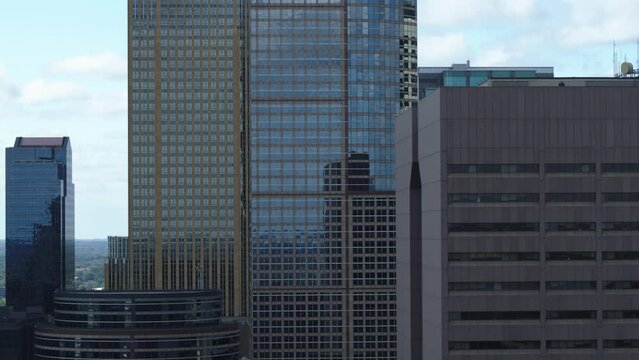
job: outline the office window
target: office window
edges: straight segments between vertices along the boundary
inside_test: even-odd
[[[609,349],[609,348],[628,349],[635,349],[639,348],[639,340],[629,339],[625,339],[623,340],[604,340],[603,343],[603,347]]]
[[[535,252],[468,252],[464,253],[448,253],[448,262],[463,262],[465,261],[472,262],[509,261],[539,261],[539,253]]]
[[[603,318],[606,319],[616,320],[627,319],[639,319],[639,310],[605,310],[607,311],[603,311]]]
[[[539,290],[539,282],[448,282],[448,288],[450,292],[461,291],[534,291]]]
[[[602,173],[639,173],[639,163],[605,163],[601,165]]]
[[[551,320],[568,320],[591,319],[597,319],[597,311],[587,311],[579,310],[575,311],[571,310],[564,310],[562,311],[546,311],[546,319]]]
[[[544,165],[545,172],[546,174],[565,173],[595,173],[595,164],[593,163],[566,164],[561,163],[550,163]]]
[[[449,233],[458,232],[534,232],[539,231],[539,223],[448,223],[448,229]]]
[[[546,347],[549,349],[597,349],[597,340],[548,340],[546,343]]]
[[[574,290],[596,290],[596,281],[547,281],[546,284],[546,290],[551,291]]]
[[[449,312],[449,320],[454,321],[486,321],[509,320],[540,320],[540,313],[537,311],[479,311],[477,312]]]
[[[635,260],[639,260],[639,251],[605,251],[602,255],[603,261],[612,261]]]
[[[449,348],[450,351],[467,350],[532,350],[540,348],[540,341],[521,341],[513,340],[511,341],[477,341],[461,342],[463,341],[455,342],[448,342]]]
[[[449,174],[539,174],[539,164],[448,164],[447,168]]]
[[[633,192],[627,192],[625,193],[604,193],[602,194],[603,202],[639,202],[639,193]]]
[[[639,231],[639,222],[603,222],[602,225],[603,231]]]
[[[547,222],[546,225],[546,231],[595,231],[596,227],[596,222]]]
[[[596,193],[545,193],[545,200],[547,203],[562,202],[595,202],[596,198]]]
[[[639,288],[639,281],[607,281],[605,282],[604,283],[604,289],[607,290],[638,290]]]
[[[596,260],[596,252],[546,252],[546,260],[549,261],[592,261]]]
[[[458,193],[448,195],[448,204],[457,203],[507,203],[512,202],[519,203],[524,202],[535,203],[539,203],[539,194],[535,193],[512,193],[490,194],[484,194],[470,193],[466,194]]]

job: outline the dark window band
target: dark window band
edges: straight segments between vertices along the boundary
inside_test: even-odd
[[[639,319],[639,310],[605,310],[607,311],[603,311],[603,318],[606,319]]]
[[[595,164],[593,163],[564,164],[561,163],[548,163],[544,165],[545,173],[549,174],[552,173],[595,173]]]
[[[539,223],[448,223],[448,232],[514,232],[539,231]]]
[[[449,320],[470,321],[486,321],[509,320],[540,320],[540,315],[539,311],[487,311],[483,312],[449,312]]]
[[[602,196],[603,202],[639,202],[639,193],[635,192],[630,192],[622,193],[624,192],[620,193],[603,193]]]
[[[597,340],[548,340],[546,343],[546,347],[549,349],[597,349]]]
[[[547,231],[595,231],[596,227],[596,222],[547,222],[545,229]]]
[[[457,291],[531,291],[540,290],[539,282],[448,282],[448,290],[452,292]]]
[[[448,164],[447,169],[449,174],[527,174],[539,174],[539,164]]]
[[[601,165],[602,173],[639,173],[639,163],[604,163]]]
[[[486,261],[484,262],[495,261],[539,261],[539,253],[535,252],[467,252],[463,253],[448,253],[448,261],[453,262],[474,261],[479,262]]]
[[[639,222],[604,222],[603,224],[602,222],[602,227],[603,231],[639,231]]]
[[[595,202],[596,198],[596,193],[545,193],[545,200],[547,203],[576,202]]]
[[[453,351],[458,350],[532,350],[540,348],[540,341],[522,341],[514,340],[512,341],[477,341],[461,342],[463,341],[455,342],[448,342],[449,350]]]
[[[606,251],[602,253],[602,257],[604,261],[613,261],[618,260],[616,261],[631,260],[639,260],[639,251]]]
[[[604,289],[607,290],[639,290],[639,281],[608,281],[604,282]]]
[[[596,281],[547,281],[546,284],[546,290],[550,291],[567,290],[596,290]]]
[[[519,203],[524,202],[535,203],[539,203],[539,194],[535,193],[492,193],[488,194],[474,193],[455,193],[448,195],[448,203],[512,203],[510,202]]]
[[[568,311],[564,310],[565,311],[546,311],[546,319],[551,320],[567,320],[590,319],[597,319],[597,311],[587,311],[579,310],[575,311],[569,310]]]
[[[546,252],[546,261],[592,261],[596,260],[596,252]]]

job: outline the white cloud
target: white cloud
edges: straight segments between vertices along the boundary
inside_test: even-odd
[[[429,66],[447,66],[452,63],[459,62],[466,59],[469,53],[465,37],[461,34],[452,33],[439,36],[432,36],[420,37],[419,42],[419,59],[421,64],[432,64]]]
[[[621,41],[633,40],[639,37],[639,29],[637,17],[639,13],[639,0],[562,0],[564,4],[568,6],[569,16],[569,21],[560,28],[559,39],[562,44],[575,47],[593,44],[610,43],[614,40]]]
[[[505,50],[505,48],[501,46],[489,49],[479,55],[475,61],[474,65],[479,66],[504,66],[511,65],[510,63],[515,56],[514,51],[510,50],[510,51]]]
[[[28,105],[32,105],[81,99],[87,96],[87,92],[85,88],[77,84],[66,81],[50,81],[42,79],[36,79],[26,84],[22,89],[20,93],[19,100],[22,103]]]
[[[116,92],[109,92],[90,97],[92,98],[87,103],[87,110],[90,114],[99,115],[113,115],[120,114],[126,115],[127,105],[128,107],[127,94],[127,90]]]
[[[433,26],[445,26],[462,25],[472,22],[479,22],[497,18],[525,18],[534,14],[536,9],[536,0],[449,0],[445,1],[437,0],[424,0],[418,2],[418,21],[422,24]]]
[[[127,73],[127,60],[124,58],[112,52],[104,52],[106,53],[82,55],[65,59],[54,63],[50,68],[50,73],[58,75],[88,75],[103,76],[115,78],[125,78]]]

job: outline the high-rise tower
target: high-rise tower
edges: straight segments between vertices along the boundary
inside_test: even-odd
[[[17,137],[14,147],[6,149],[6,267],[7,305],[18,311],[52,311],[54,291],[67,289],[73,287],[75,269],[74,254],[74,185],[72,181],[72,155],[69,137],[43,138]]]
[[[245,67],[245,2],[238,0],[213,1],[191,0],[128,0],[129,106],[129,232],[130,286],[135,289],[222,289],[225,315],[248,315],[249,274],[248,270],[246,164],[244,71]]]
[[[251,0],[250,21],[250,80],[251,216],[251,239],[253,267],[254,355],[256,359],[392,359],[396,357],[394,143],[394,116],[417,99],[417,89],[415,1],[289,0]]]

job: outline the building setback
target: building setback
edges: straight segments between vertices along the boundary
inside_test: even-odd
[[[421,101],[418,107],[403,113],[397,120],[398,240],[398,350],[401,359],[591,359],[627,359],[639,356],[639,241],[639,81],[632,79],[491,80],[485,86],[474,88],[441,88]]]
[[[253,281],[254,359],[396,359],[395,269],[394,116],[417,99],[415,1],[287,0],[252,0],[250,12],[250,92],[251,234]]]
[[[44,138],[18,137],[13,148],[6,148],[6,265],[7,305],[17,312],[50,312],[52,308],[53,291],[73,287],[75,270],[74,253],[74,185],[72,181],[72,153],[69,137]]]
[[[130,266],[128,288],[140,290],[221,289],[223,296],[223,313],[228,316],[247,316],[249,312],[249,285],[247,219],[248,211],[244,80],[245,74],[245,27],[246,5],[244,1],[128,0],[129,130],[129,262]]]
[[[431,94],[437,89],[441,87],[472,87],[479,86],[489,79],[528,78],[550,78],[554,77],[554,69],[550,67],[472,67],[469,60],[467,63],[453,64],[449,67],[421,67],[418,69],[419,77],[419,100]]]

